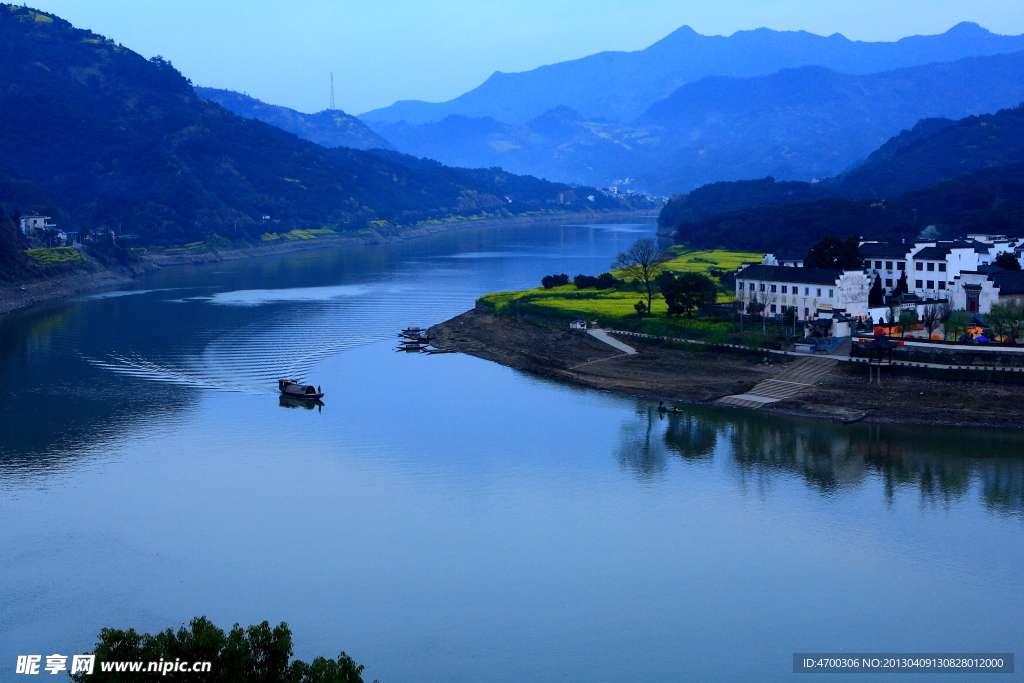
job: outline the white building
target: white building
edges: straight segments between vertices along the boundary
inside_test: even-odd
[[[30,213],[22,216],[20,220],[20,226],[24,235],[32,235],[39,231],[50,228],[56,228],[56,224],[46,223],[52,218],[47,216],[42,216],[36,213]]]
[[[796,308],[798,317],[806,321],[831,316],[836,312],[850,317],[861,318],[868,316],[868,292],[872,281],[864,271],[795,267],[776,265],[750,264],[741,267],[736,274],[736,298],[747,308],[751,302],[764,306],[764,314],[768,316],[779,315],[788,307]]]

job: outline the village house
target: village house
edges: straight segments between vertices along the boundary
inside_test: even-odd
[[[995,302],[1024,301],[1024,272],[1007,270],[993,264],[1000,253],[1011,253],[1024,264],[1024,240],[998,235],[972,234],[963,239],[947,241],[920,240],[908,245],[864,240],[860,245],[865,270],[838,270],[803,267],[803,259],[797,255],[778,252],[766,255],[761,264],[744,264],[736,273],[736,297],[745,310],[779,318],[789,307],[795,308],[798,319],[832,325],[832,335],[852,321],[867,319],[882,320],[894,305],[901,310],[915,310],[920,316],[928,306],[948,303],[952,309],[987,314]],[[869,292],[877,277],[884,293],[884,305],[869,306]],[[906,292],[898,291],[901,280],[905,283]]]
[[[747,309],[752,302],[756,306],[763,306],[764,314],[770,316],[781,315],[787,307],[796,308],[798,318],[807,321],[842,314],[855,319],[868,316],[868,291],[870,287],[870,279],[863,271],[797,267],[757,264],[745,264],[736,272],[736,297]]]
[[[53,218],[47,216],[43,216],[36,213],[30,213],[22,216],[20,220],[20,228],[24,235],[33,235],[40,231],[56,228],[56,224],[46,223]]]

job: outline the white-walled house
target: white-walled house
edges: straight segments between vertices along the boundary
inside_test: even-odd
[[[736,274],[736,297],[745,307],[752,301],[765,305],[764,314],[769,316],[780,314],[787,307],[796,307],[799,319],[812,320],[837,313],[843,313],[850,317],[866,317],[868,310],[868,293],[871,281],[868,275],[861,271],[847,271],[831,269],[796,267],[776,265],[750,264],[741,267]]]
[[[56,228],[56,224],[46,223],[52,218],[48,216],[42,216],[36,213],[24,214],[20,219],[20,228],[24,235],[32,235],[39,231],[49,228]]]
[[[1024,303],[1024,271],[1004,271],[999,272],[965,271],[959,275],[950,291],[950,306],[955,310],[965,310],[972,313],[987,314],[994,303]]]

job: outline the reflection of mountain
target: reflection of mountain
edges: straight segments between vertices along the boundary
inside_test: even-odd
[[[22,314],[18,321],[24,329],[11,328],[18,333],[0,335],[0,389],[7,398],[0,413],[0,488],[8,476],[22,477],[32,474],[51,474],[69,462],[84,457],[99,444],[119,439],[132,427],[143,423],[162,424],[175,419],[197,403],[197,391],[188,387],[153,383],[118,377],[84,362],[77,351],[78,341],[69,343],[80,330],[79,306],[72,305],[60,312],[41,310]],[[80,350],[89,351],[83,343]]]
[[[654,407],[642,410],[623,424],[617,453],[620,464],[645,481],[668,470],[672,454],[684,461],[702,461],[713,457],[719,444],[727,445],[742,486],[757,488],[765,477],[797,474],[809,485],[824,494],[860,487],[873,478],[881,481],[890,500],[899,489],[917,489],[922,504],[946,504],[966,498],[976,488],[984,505],[995,513],[1024,515],[1024,442],[1024,435],[1009,431],[990,430],[966,432],[962,429],[863,424],[847,426],[822,420],[808,421],[737,410],[719,410],[694,407],[682,414],[661,414]]]

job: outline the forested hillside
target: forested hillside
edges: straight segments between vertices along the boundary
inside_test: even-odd
[[[696,222],[682,222],[676,230],[676,239],[695,248],[727,248],[759,252],[804,250],[828,235],[843,237],[858,235],[864,238],[893,241],[912,240],[926,230],[934,237],[951,238],[972,232],[1015,235],[1020,234],[1024,225],[1024,163],[1009,166],[986,169],[956,180],[946,181],[931,188],[887,199],[865,199],[853,200],[835,197],[782,205],[778,204],[720,213]]]
[[[830,197],[851,199],[892,197],[935,186],[939,183],[984,169],[1024,162],[1024,105],[987,115],[970,117],[957,121],[945,119],[926,119],[889,140],[863,162],[846,173],[817,183],[797,182],[776,182],[774,178],[709,184],[684,195],[673,197],[663,209],[658,222],[665,228],[685,222],[699,223],[719,213],[744,208],[787,204]]]
[[[260,120],[292,133],[302,138],[326,147],[348,147],[358,149],[393,148],[389,142],[371,130],[357,118],[340,110],[324,110],[314,114],[308,114],[285,107],[266,103],[243,94],[229,90],[201,87],[194,87],[195,91],[200,97],[219,104],[229,111],[244,118]]]
[[[239,117],[196,95],[190,82],[167,61],[158,57],[148,60],[121,45],[89,31],[77,29],[58,17],[17,6],[0,4],[0,205],[11,210],[42,205],[57,213],[63,227],[87,230],[108,225],[138,235],[144,244],[181,244],[215,233],[233,239],[259,239],[267,215],[278,230],[327,227],[357,231],[378,220],[377,227],[490,211],[495,213],[555,210],[603,210],[623,208],[622,202],[590,189],[533,181],[522,184],[524,191],[492,194],[498,180],[508,176],[499,170],[470,172],[444,167],[413,167],[363,151],[346,148],[327,149],[262,122]]]

